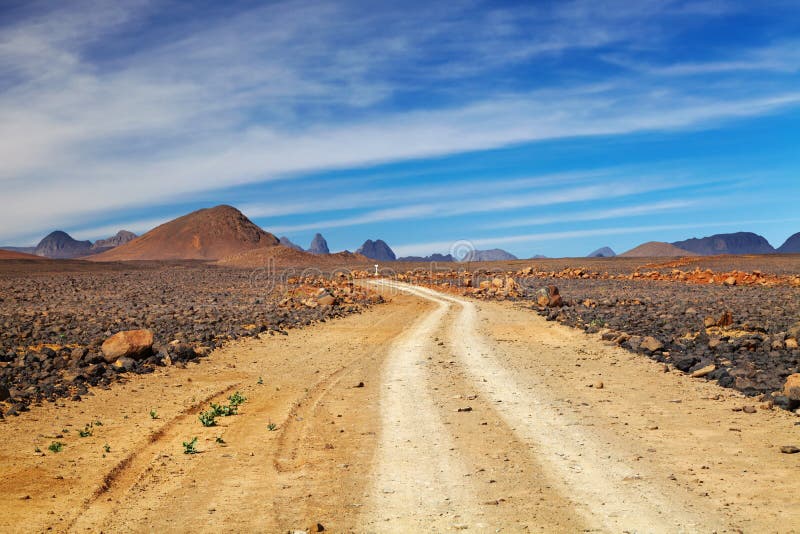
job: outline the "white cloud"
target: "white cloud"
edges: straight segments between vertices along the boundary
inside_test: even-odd
[[[339,169],[500,147],[516,143],[585,135],[604,135],[700,126],[726,119],[770,113],[800,103],[800,92],[773,88],[697,95],[696,87],[670,87],[656,96],[651,80],[606,78],[528,89],[469,85],[463,90],[454,80],[491,77],[499,69],[540,57],[620,43],[651,44],[660,37],[650,18],[659,13],[677,17],[675,5],[652,1],[619,9],[588,2],[564,2],[552,8],[536,6],[517,11],[491,10],[476,16],[470,3],[419,6],[399,13],[329,2],[271,4],[246,13],[193,22],[173,30],[154,27],[155,37],[124,56],[105,55],[104,40],[128,31],[147,31],[138,25],[158,6],[147,2],[90,2],[27,18],[0,32],[0,66],[9,77],[0,88],[0,185],[5,207],[0,216],[0,241],[58,227],[81,227],[122,209],[175,203],[197,193],[250,183],[288,178],[319,170]],[[420,104],[409,110],[392,109],[386,102],[409,89],[447,98],[447,105]],[[365,206],[380,193],[344,196]],[[290,208],[253,207],[251,212],[278,215]]]

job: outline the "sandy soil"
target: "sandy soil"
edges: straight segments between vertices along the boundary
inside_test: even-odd
[[[472,302],[423,289],[383,283],[392,301],[367,312],[290,333],[233,343],[185,369],[172,367],[99,391],[79,402],[48,404],[1,423],[0,531],[280,531],[309,529],[319,523],[332,532],[488,531],[789,532],[799,530],[800,455],[781,454],[780,445],[800,444],[800,420],[791,413],[759,409],[753,414],[735,410],[753,401],[705,382],[667,371],[661,365],[502,302]],[[237,416],[221,418],[217,427],[201,427],[196,414],[238,390],[248,398]],[[197,435],[199,454],[185,455],[181,443]],[[91,436],[80,438],[77,431],[98,420]],[[59,454],[46,450],[53,440],[66,444]]]

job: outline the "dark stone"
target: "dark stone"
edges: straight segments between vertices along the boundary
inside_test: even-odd
[[[675,361],[675,367],[680,370],[684,372],[689,372],[691,368],[695,366],[701,359],[694,357],[689,357],[687,358],[683,358]]]

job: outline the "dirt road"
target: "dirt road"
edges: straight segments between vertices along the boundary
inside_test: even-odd
[[[784,532],[799,531],[800,455],[781,454],[780,445],[800,444],[799,418],[785,412],[758,409],[754,414],[734,410],[754,402],[705,382],[663,370],[662,366],[505,303],[477,303],[420,288],[382,283],[392,301],[364,313],[290,333],[231,344],[190,368],[168,368],[74,402],[46,405],[0,424],[4,446],[0,452],[0,531],[242,531],[281,532],[308,529],[320,523],[333,532],[491,531]],[[218,427],[201,427],[196,414],[238,390],[248,398],[236,416],[218,418]],[[183,454],[182,442],[197,436],[199,454]],[[65,443],[61,453],[46,450],[53,440]],[[91,436],[79,437],[78,432],[92,421]]]

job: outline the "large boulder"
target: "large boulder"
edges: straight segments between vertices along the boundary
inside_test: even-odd
[[[150,354],[154,340],[153,333],[149,330],[143,329],[139,330],[122,331],[117,333],[105,340],[101,347],[104,359],[108,363],[112,363],[123,357],[136,359],[140,359]]]
[[[788,398],[793,401],[800,401],[800,373],[794,373],[796,374],[789,375],[786,380],[783,391],[783,394]]]

